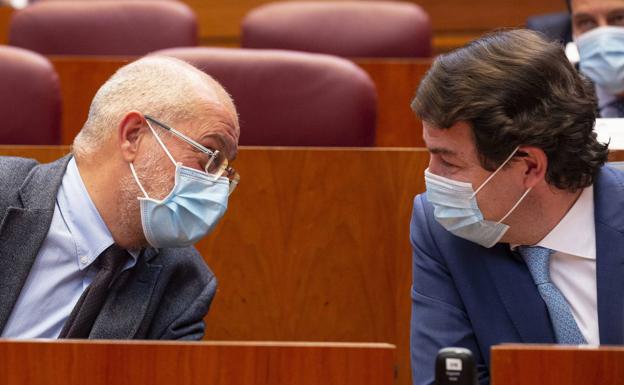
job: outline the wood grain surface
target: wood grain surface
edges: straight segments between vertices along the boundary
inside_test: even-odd
[[[584,347],[536,345],[500,345],[492,348],[491,366],[492,370],[492,385],[619,385],[623,383],[624,373],[624,347],[603,347],[599,348]]]
[[[7,385],[123,385],[129,384],[152,385],[321,385],[391,385],[393,381],[393,346],[385,344],[350,344],[260,343],[168,342],[70,341],[16,341],[0,340],[0,384]]]
[[[410,385],[409,338],[411,267],[411,249],[409,243],[409,224],[413,196],[424,191],[423,172],[429,159],[425,149],[338,149],[242,147],[234,166],[241,174],[241,184],[230,198],[228,212],[212,234],[198,244],[198,249],[219,279],[219,290],[207,319],[206,339],[210,340],[386,342],[396,344],[396,385]],[[0,146],[0,155],[24,156],[50,162],[70,151],[68,147],[52,147]],[[611,153],[612,160],[624,160],[624,150]]]
[[[0,44],[5,45],[8,43],[9,23],[14,10],[12,7],[5,5],[0,0]]]
[[[207,319],[206,338],[210,340],[244,340],[374,342],[396,343],[397,385],[410,385],[409,338],[411,267],[411,251],[409,241],[409,223],[414,194],[424,191],[423,171],[429,159],[426,150],[380,149],[243,148],[233,166],[241,173],[241,183],[230,199],[228,212],[212,234],[198,244],[198,249],[219,279],[219,289]],[[69,151],[69,147],[0,147],[0,155],[24,156],[49,161]]]
[[[410,104],[420,81],[430,66],[431,60],[363,60],[354,61],[369,74],[374,82],[378,93],[378,118],[376,132],[376,145],[387,147],[423,147],[421,123],[410,109]],[[85,122],[91,101],[98,89],[117,69],[134,59],[131,58],[99,57],[68,57],[52,56],[50,58],[60,78],[63,103],[61,144],[70,144]]]
[[[410,107],[419,84],[431,65],[433,59],[416,59],[412,60],[382,59],[376,60],[368,59],[358,59],[354,62],[367,72],[373,81],[378,92],[378,110],[375,145],[382,147],[424,147],[422,136],[422,124]]]

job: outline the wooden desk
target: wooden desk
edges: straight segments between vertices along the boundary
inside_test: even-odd
[[[207,340],[290,340],[360,342],[389,342],[397,345],[397,385],[410,385],[409,338],[411,267],[411,250],[409,242],[409,223],[414,195],[424,190],[423,173],[428,161],[426,150],[372,149],[255,148],[243,147],[234,165],[241,175],[241,184],[231,197],[228,212],[212,234],[196,246],[219,278],[219,290],[207,319]],[[0,155],[25,156],[49,162],[67,152],[69,147],[0,147]]]
[[[129,384],[148,385],[321,385],[393,385],[393,346],[386,344],[338,344],[332,343],[314,344],[306,343],[172,342],[69,341],[20,341],[0,340],[0,384],[7,385],[123,385]]]
[[[430,66],[432,60],[381,60],[363,59],[354,61],[369,74],[377,87],[378,95],[378,118],[376,136],[376,145],[386,147],[423,147],[422,126],[409,107],[420,81]],[[133,58],[99,57],[57,57],[49,57],[60,77],[63,102],[62,133],[62,144],[70,144],[86,119],[91,100],[100,86],[120,67],[135,59]]]
[[[492,370],[492,385],[587,385],[591,384],[610,385],[621,385],[624,377],[624,347],[603,347],[599,348],[538,345],[501,345],[492,348],[491,366]]]

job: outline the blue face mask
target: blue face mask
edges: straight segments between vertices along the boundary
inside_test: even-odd
[[[580,57],[580,70],[596,84],[604,89],[608,92],[614,95],[618,95],[624,92],[624,27],[605,26],[594,29],[581,35],[576,41]]]
[[[434,215],[437,221],[448,231],[457,236],[488,248],[494,246],[508,230],[509,226],[502,223],[517,207],[532,189],[528,189],[502,219],[497,222],[485,220],[477,204],[476,195],[504,166],[513,156],[517,152],[517,147],[504,163],[486,179],[475,192],[471,184],[457,181],[433,174],[425,169],[425,178],[427,199],[434,207]]]
[[[141,184],[135,171],[133,164],[130,164],[131,171],[145,198],[139,196],[142,225],[145,236],[150,245],[156,248],[173,247],[184,247],[192,245],[209,233],[224,214],[227,208],[229,189],[229,180],[224,177],[215,180],[205,173],[185,166],[175,161],[154,130],[149,126],[161,146],[175,165],[175,184],[168,196],[161,200],[151,199]]]

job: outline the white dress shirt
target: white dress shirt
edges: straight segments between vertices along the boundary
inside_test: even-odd
[[[575,320],[588,344],[599,345],[599,333],[597,303],[596,252],[596,243],[594,213],[593,185],[584,189],[580,196],[562,220],[535,246],[540,246],[556,251],[551,255],[550,266],[551,280],[563,294],[570,306]]]
[[[65,322],[83,292],[93,280],[97,272],[97,267],[92,264],[101,253],[115,242],[92,201],[81,178],[74,157],[69,162],[56,198],[56,202],[52,220],[48,233],[37,255],[28,277],[10,316],[2,334],[2,338],[58,338]],[[132,257],[125,263],[124,270],[135,265],[138,253],[131,253]]]

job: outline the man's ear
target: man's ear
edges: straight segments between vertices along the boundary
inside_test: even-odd
[[[517,159],[521,162],[524,170],[524,180],[525,188],[532,188],[545,179],[548,165],[548,159],[544,151],[538,147],[526,146],[519,147]]]
[[[142,114],[136,111],[131,111],[124,116],[121,121],[118,128],[118,136],[121,155],[125,161],[129,163],[133,162],[136,156],[141,139],[145,133],[146,129],[146,125],[145,120]]]

